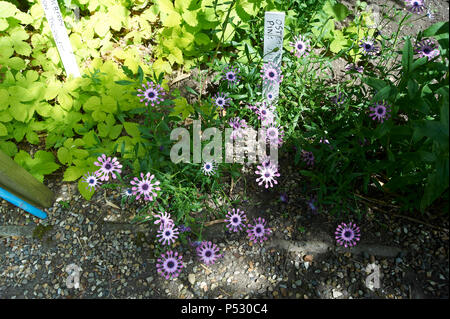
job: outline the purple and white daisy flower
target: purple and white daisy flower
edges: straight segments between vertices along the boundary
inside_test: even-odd
[[[208,161],[210,162],[204,162],[201,168],[204,174],[210,176],[215,174],[215,169],[217,168],[214,162],[212,161]]]
[[[202,243],[202,241],[191,241],[191,240],[189,237],[188,239],[190,246],[195,247],[197,247],[201,245]]]
[[[226,216],[225,222],[228,222],[228,225],[225,226],[231,231],[235,232],[239,231],[243,228],[245,228],[245,224],[243,223],[247,221],[247,219],[244,211],[242,211],[239,209],[234,209],[233,207],[232,211],[228,211],[227,215]]]
[[[229,88],[238,84],[240,80],[239,70],[237,67],[233,67],[233,66],[228,65],[223,69],[222,74],[222,78],[228,82],[228,86]]]
[[[279,125],[272,124],[266,127],[266,136],[271,145],[279,147],[283,142],[284,131],[283,130]]]
[[[316,201],[317,201],[315,197],[311,197],[309,201],[307,202],[309,210],[310,209],[315,215],[317,212]]]
[[[262,166],[257,165],[257,171],[256,169],[255,173],[261,176],[256,179],[256,181],[260,187],[264,182],[265,184],[265,188],[272,187],[273,187],[273,184],[278,184],[278,183],[275,179],[275,177],[279,177],[278,169],[276,165]]]
[[[370,38],[365,38],[361,40],[360,39],[359,45],[363,51],[364,54],[367,55],[373,55],[371,56],[377,55],[380,49],[375,40]]]
[[[349,246],[351,247],[356,245],[357,241],[361,240],[360,239],[360,228],[350,222],[349,225],[342,223],[338,226],[335,233],[337,242],[347,248]]]
[[[345,66],[345,70],[348,72],[355,71],[353,72],[363,73],[364,69],[364,67],[362,66],[358,66],[357,64],[351,63],[353,64],[348,64]]]
[[[273,162],[272,164],[270,157],[266,155],[264,155],[261,160],[261,162],[260,160],[262,166],[266,168],[267,167],[269,167],[275,164]]]
[[[176,229],[175,224],[165,224],[163,228],[160,228],[157,232],[159,233],[155,236],[161,238],[157,241],[162,242],[163,246],[164,245],[168,244],[169,245],[173,244],[178,237],[179,232],[177,227]]]
[[[430,60],[437,56],[439,56],[440,53],[438,45],[434,39],[424,39],[416,44],[415,46],[415,50],[414,51],[422,57],[427,57],[428,60]]]
[[[303,161],[309,166],[313,166],[314,164],[315,158],[312,152],[307,151],[303,150],[302,149],[302,153]]]
[[[261,71],[261,76],[265,85],[273,85],[276,83],[281,83],[283,78],[283,76],[281,73],[281,68],[272,62],[267,62],[269,63],[264,63],[262,68]]]
[[[418,14],[422,13],[426,10],[425,1],[423,0],[405,0],[405,4],[407,8],[408,11],[414,13]]]
[[[204,241],[201,245],[196,248],[197,254],[201,261],[207,265],[212,264],[214,264],[217,259],[223,257],[223,255],[219,253],[219,249],[216,245],[211,243],[210,241],[208,242]]]
[[[131,188],[125,188],[127,189],[123,190],[122,195],[125,197],[129,197],[133,196],[133,192]]]
[[[159,84],[155,86],[156,85],[152,82],[147,82],[147,86],[144,85],[146,84],[142,84],[142,86],[144,90],[140,89],[138,89],[139,94],[136,95],[142,98],[141,99],[140,102],[146,101],[145,104],[147,107],[150,102],[151,106],[155,106],[155,104],[160,104],[160,102],[164,101],[163,95],[165,95],[164,89],[159,85]]]
[[[369,116],[374,120],[378,119],[377,120],[382,123],[390,117],[391,106],[385,102],[378,102],[374,104],[374,107],[372,107],[368,108],[374,113],[369,114]]]
[[[275,107],[265,102],[259,103],[259,101],[256,105],[255,113],[258,115],[258,119],[259,119],[263,122],[273,123],[273,121],[275,117]]]
[[[135,177],[134,176],[134,181],[129,182],[134,186],[132,187],[133,195],[139,194],[138,195],[135,200],[139,200],[142,195],[146,202],[147,200],[153,201],[157,194],[155,191],[161,190],[159,186],[160,182],[156,181],[152,184],[152,180],[156,177],[148,172],[145,176],[142,172],[141,175],[142,181]]]
[[[179,255],[178,252],[169,251],[162,254],[161,257],[157,259],[157,265],[156,263],[157,272],[167,279],[172,278],[172,279],[178,277],[182,268],[184,267],[182,259],[182,255]]]
[[[186,232],[190,232],[191,230],[191,228],[189,226],[181,225],[179,227],[179,232],[181,233]]]
[[[100,179],[100,180],[104,181],[108,181],[109,179],[109,173],[113,179],[117,179],[115,173],[120,174],[122,166],[118,161],[116,157],[115,156],[112,160],[110,156],[107,158],[105,154],[102,154],[102,156],[97,158],[98,162],[94,162],[94,165],[98,166],[101,168],[97,171]]]
[[[90,191],[96,190],[97,186],[101,185],[101,183],[99,180],[98,171],[94,172],[85,174],[83,182],[85,182],[88,184],[86,188],[87,189],[89,188]]]
[[[268,103],[272,103],[275,99],[275,95],[271,92],[269,92],[266,94],[266,98]]]
[[[290,42],[290,46],[294,47],[293,48],[290,53],[292,53],[299,58],[303,56],[307,56],[308,55],[311,48],[310,45],[309,40],[307,40],[302,36],[297,36],[293,38],[293,42]]]
[[[236,118],[232,118],[229,122],[229,124],[233,129],[233,130],[230,136],[230,138],[234,140],[238,138],[243,138],[245,131],[248,127],[247,123],[245,120],[238,117],[234,117]]]
[[[160,229],[162,229],[167,226],[175,224],[174,223],[174,222],[171,218],[170,214],[166,212],[161,212],[158,214],[153,215],[156,219],[154,223],[155,224],[160,224]]]
[[[281,193],[279,199],[280,197],[280,201],[283,203],[288,203],[288,197],[286,193]]]
[[[344,104],[345,100],[345,98],[342,93],[341,91],[340,93],[339,93],[335,96],[332,97],[332,102],[337,106]]]
[[[271,229],[266,227],[266,222],[264,218],[258,217],[258,219],[254,219],[254,221],[255,225],[248,224],[247,229],[248,236],[250,240],[257,244],[258,240],[261,243],[269,238],[266,237],[271,234]]]
[[[218,93],[212,98],[217,108],[218,107],[219,109],[223,109],[230,104],[227,103],[232,99],[228,97],[228,93]]]

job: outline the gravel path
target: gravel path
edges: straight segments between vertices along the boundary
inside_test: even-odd
[[[306,201],[298,191],[301,179],[289,166],[283,165],[290,182],[284,182],[281,191],[287,194],[289,201],[283,204],[279,199],[279,192],[258,189],[248,190],[251,197],[239,207],[246,212],[249,219],[259,216],[265,217],[273,232],[269,240],[262,244],[252,244],[243,233],[227,233],[223,223],[216,223],[204,229],[204,239],[217,243],[224,256],[216,264],[207,266],[200,263],[192,247],[179,245],[176,249],[182,252],[185,267],[177,280],[166,280],[156,273],[154,250],[155,246],[155,226],[149,222],[133,226],[129,222],[133,216],[135,207],[124,206],[118,209],[112,206],[121,206],[120,193],[108,189],[107,202],[101,192],[97,194],[87,203],[77,192],[75,183],[54,182],[49,185],[57,194],[58,202],[46,212],[50,215],[46,221],[37,220],[4,201],[0,205],[0,298],[448,298],[449,265],[448,260],[448,233],[402,219],[387,219],[380,213],[375,220],[373,211],[358,222],[362,233],[361,241],[354,249],[345,249],[337,245],[333,237],[334,229],[342,220],[308,209]],[[366,266],[373,261],[381,266],[381,288],[373,292],[365,286]],[[72,263],[82,268],[79,289],[67,287],[66,280],[69,274],[65,269]],[[242,193],[244,184],[242,180],[233,187],[236,194]],[[442,226],[448,228],[448,222]]]

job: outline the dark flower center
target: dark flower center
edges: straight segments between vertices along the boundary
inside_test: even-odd
[[[169,268],[173,268],[175,265],[176,264],[172,261],[170,261],[167,263],[167,267]]]
[[[423,50],[423,51],[425,54],[429,54],[431,51],[432,50],[428,47],[425,47]]]
[[[210,165],[208,164],[204,166],[206,167],[205,168],[209,170],[210,169]]]
[[[95,182],[95,180],[94,179],[90,179],[89,182],[90,184],[94,184]]]
[[[377,113],[381,115],[382,114],[384,114],[384,110],[383,107],[379,107],[377,110]]]
[[[269,75],[269,77],[273,78],[275,75],[276,74],[272,71],[270,71],[268,75]]]
[[[150,98],[154,98],[155,97],[155,93],[153,92],[149,92],[148,97]]]
[[[303,47],[303,45],[302,44],[298,44],[297,47],[300,51]]]
[[[369,44],[365,44],[365,49],[367,50],[369,50],[373,47]]]
[[[148,184],[144,184],[143,186],[142,184],[142,189],[145,191],[149,189],[149,185]]]
[[[171,234],[171,232],[170,231],[166,231],[165,234],[166,236],[170,236]]]
[[[208,250],[208,251],[205,252],[205,256],[207,257],[211,257],[212,253],[212,252]]]
[[[232,219],[233,223],[237,223],[239,221],[237,217],[235,217]]]
[[[270,176],[270,173],[266,173],[263,175],[267,178],[271,177]]]
[[[108,163],[104,165],[106,166],[104,167],[106,170],[110,170],[112,167],[112,165]]]
[[[259,233],[258,234],[262,232],[262,228],[260,227],[256,227],[255,231],[257,232],[255,233]]]
[[[344,233],[344,237],[349,238],[351,237],[352,233],[353,232],[347,231]]]
[[[221,105],[222,103],[223,105],[223,100],[219,98],[218,100],[217,98],[217,104]]]
[[[235,79],[234,78],[234,75],[231,73],[228,74],[228,79],[231,80]]]

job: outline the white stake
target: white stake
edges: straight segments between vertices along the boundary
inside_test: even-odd
[[[263,59],[264,63],[272,62],[281,68],[281,63],[283,47],[284,28],[285,18],[285,12],[265,12],[264,35],[264,57]],[[270,86],[263,84],[263,95],[265,100],[267,100],[267,94],[272,92],[274,100],[272,104],[275,104],[278,99],[279,89],[279,84]],[[272,52],[277,48],[279,49],[275,52]]]
[[[81,77],[80,73],[72,48],[63,19],[61,13],[57,0],[41,0],[41,4],[43,8],[52,33],[64,67],[68,76],[72,74],[75,77]]]

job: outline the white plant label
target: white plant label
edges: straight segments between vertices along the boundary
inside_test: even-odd
[[[379,265],[372,263],[367,265],[366,269],[366,273],[370,273],[369,274],[366,278],[365,283],[367,288],[373,291],[375,289],[379,289],[380,287],[380,269]]]
[[[67,76],[72,75],[75,77],[81,77],[80,73],[72,48],[63,19],[61,13],[57,0],[41,0],[41,4],[43,8],[52,33],[64,67],[66,71]]]
[[[265,12],[264,35],[264,57],[263,59],[264,63],[271,62],[281,67],[282,54],[283,48],[284,27],[285,21],[285,12]],[[272,93],[274,101],[276,101],[278,97],[279,91],[279,84],[277,83],[271,86],[263,85],[263,95],[267,100],[267,94]]]

